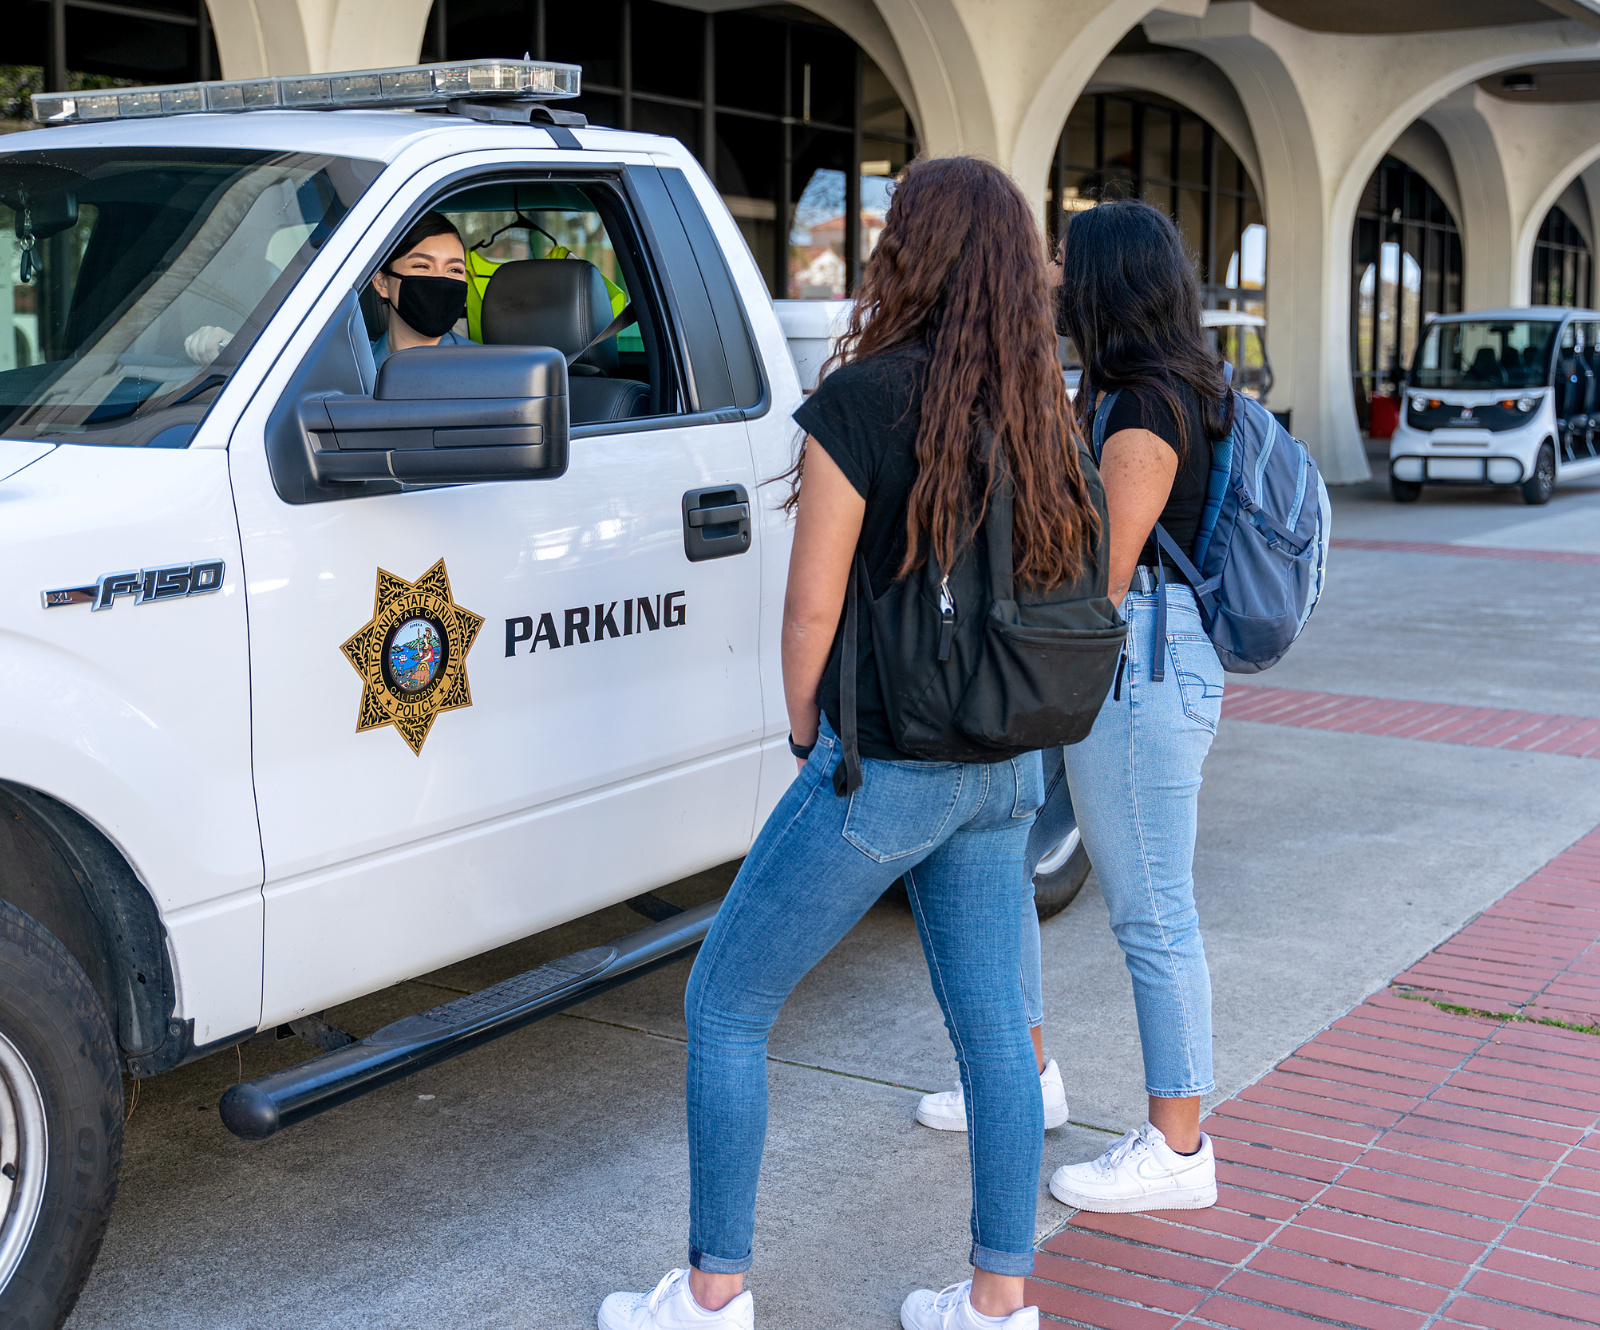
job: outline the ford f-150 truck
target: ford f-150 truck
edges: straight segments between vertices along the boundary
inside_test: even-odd
[[[694,951],[716,903],[679,913],[650,889],[741,856],[793,774],[777,647],[790,537],[769,482],[793,462],[802,387],[762,275],[708,178],[678,141],[587,126],[559,103],[579,87],[575,66],[481,60],[405,69],[35,97],[40,130],[7,137],[0,152],[0,326],[0,831],[0,1322],[44,1328],[66,1315],[98,1248],[117,1181],[125,1076],[148,1077],[285,1026],[309,1041],[307,1061],[228,1092],[220,1108],[230,1130],[253,1139]],[[353,1041],[319,1019],[328,1007],[627,899],[654,922],[632,934]],[[468,247],[482,345],[406,349],[377,364],[371,344],[384,330],[368,284],[400,236],[429,209],[452,219]],[[1045,864],[1057,886],[1088,871],[1074,840]]]

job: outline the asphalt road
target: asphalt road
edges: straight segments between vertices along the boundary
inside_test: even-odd
[[[250,1045],[143,1084],[128,1127],[122,1186],[108,1238],[69,1330],[252,1327],[583,1327],[611,1289],[646,1288],[685,1257],[687,1181],[683,1117],[683,964],[256,1145],[231,1138],[214,1110],[228,1084],[308,1055],[299,1041]],[[1205,772],[1196,878],[1216,994],[1217,1099],[1238,1090],[1600,821],[1600,765],[1587,760],[1224,721]],[[966,1278],[968,1184],[965,1139],[914,1125],[916,1095],[950,1084],[954,1067],[908,912],[881,903],[798,990],[771,1040],[772,1116],[759,1210],[754,1290],[762,1330],[891,1327],[907,1290]],[[1291,655],[1260,682],[1286,687],[1599,715],[1600,567],[1340,549],[1324,603]],[[1143,1117],[1140,1060],[1128,981],[1093,878],[1078,902],[1044,927],[1048,1047],[1063,1065],[1074,1125],[1048,1134],[1037,1224],[1042,1237],[1067,1217],[1042,1186],[1059,1163],[1090,1157]],[[1432,491],[1407,508],[1374,484],[1335,492],[1336,535],[1600,553],[1600,485],[1562,489],[1545,510],[1484,490]],[[328,1018],[357,1034],[642,923],[620,907],[336,1009]],[[661,890],[682,905],[718,894],[732,867]]]

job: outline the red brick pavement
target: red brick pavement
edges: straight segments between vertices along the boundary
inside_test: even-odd
[[[1600,757],[1600,718],[1383,698],[1234,684],[1224,694],[1222,716],[1236,720],[1360,734],[1585,757]]]
[[[1115,1216],[1079,1212],[1041,1247],[1030,1293],[1048,1320],[1107,1330],[1163,1330],[1182,1325],[1264,1330],[1333,1325],[1371,1330],[1560,1330],[1600,1324],[1600,1036],[1537,1021],[1600,1024],[1600,830],[1559,856],[1402,975],[1309,1041],[1263,1078],[1214,1110],[1205,1122],[1218,1156],[1219,1202],[1212,1210]],[[1490,1019],[1443,1010],[1435,1002],[1502,1015]]]
[[[1439,555],[1452,557],[1590,565],[1600,564],[1600,553],[1561,551],[1449,544],[1445,543],[1346,538],[1335,538],[1332,543],[1335,548],[1370,551]]]

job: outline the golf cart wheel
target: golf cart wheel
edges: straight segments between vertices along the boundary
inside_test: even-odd
[[[1556,472],[1555,457],[1552,445],[1547,441],[1541,447],[1537,456],[1533,473],[1522,487],[1522,495],[1525,503],[1534,506],[1541,506],[1549,502],[1554,488]]]
[[[1041,922],[1061,912],[1078,896],[1092,867],[1078,830],[1075,826],[1063,841],[1040,861],[1034,879],[1036,913]]]
[[[1392,499],[1396,502],[1404,504],[1416,502],[1420,496],[1423,487],[1420,482],[1404,481],[1391,476],[1389,484]]]
[[[50,932],[8,903],[0,902],[0,1324],[11,1330],[52,1330],[63,1322],[74,1305],[102,1241],[116,1189],[123,1138],[123,1087],[112,1034],[101,1000],[81,966]]]

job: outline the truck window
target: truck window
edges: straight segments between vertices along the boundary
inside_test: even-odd
[[[375,163],[297,153],[200,149],[122,147],[47,150],[0,155],[0,437],[167,448],[185,446],[234,368],[327,236],[381,168]]]
[[[675,363],[666,314],[650,288],[646,254],[629,224],[621,196],[605,182],[504,179],[468,185],[432,202],[427,209],[444,215],[458,228],[466,248],[469,291],[464,333],[479,344],[549,345],[569,355],[582,352],[568,369],[571,418],[574,425],[681,413],[689,408]],[[368,333],[375,338],[384,331],[385,310],[367,288],[362,300]],[[625,321],[607,337],[599,336],[619,318]]]

